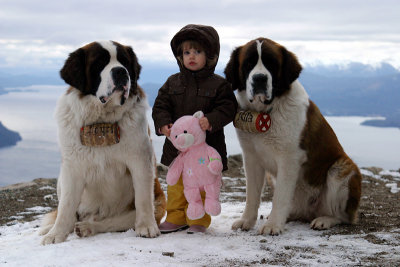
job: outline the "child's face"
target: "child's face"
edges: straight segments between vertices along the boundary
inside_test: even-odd
[[[204,51],[199,49],[191,48],[190,47],[189,43],[185,42],[182,47],[183,47],[183,63],[186,68],[192,71],[197,71],[203,69],[206,64],[206,55]]]

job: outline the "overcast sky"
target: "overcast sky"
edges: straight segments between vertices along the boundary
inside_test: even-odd
[[[384,61],[392,64],[400,70],[400,0],[307,0],[303,1],[287,0],[221,0],[198,0],[194,1],[158,0],[125,1],[119,0],[106,1],[66,0],[0,0],[0,67],[50,68],[59,68],[69,53],[87,43],[97,40],[114,40],[133,47],[141,63],[150,63],[167,65],[176,64],[169,46],[170,40],[179,29],[189,23],[213,25],[220,35],[221,49],[219,67],[223,68],[228,60],[231,52],[234,48],[258,37],[267,37],[280,43],[296,54],[303,64],[328,63],[340,63],[352,61],[375,64]]]

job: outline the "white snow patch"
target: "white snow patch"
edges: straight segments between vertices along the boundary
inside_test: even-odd
[[[291,222],[286,225],[286,230],[281,236],[263,236],[257,235],[257,228],[266,220],[258,220],[255,228],[247,232],[230,230],[232,223],[241,216],[245,205],[242,201],[234,203],[222,203],[222,214],[213,218],[212,224],[205,234],[188,235],[184,231],[160,236],[153,239],[136,237],[133,230],[121,233],[106,233],[87,238],[79,238],[74,234],[70,234],[66,242],[44,246],[40,245],[41,238],[38,233],[39,220],[7,226],[0,227],[0,265],[19,266],[156,266],[230,266],[256,265],[273,262],[278,256],[287,260],[285,265],[296,266],[310,266],[355,265],[365,263],[367,258],[376,255],[388,258],[392,262],[400,259],[400,232],[392,235],[383,234],[377,238],[390,240],[392,245],[372,243],[363,238],[363,234],[357,235],[324,235],[324,231],[315,231],[310,229],[308,224],[299,222]],[[260,214],[268,214],[271,209],[271,203],[261,203]],[[174,256],[164,256],[162,252],[173,252]],[[46,208],[35,207],[34,210],[46,210]]]
[[[40,190],[55,190],[55,188],[51,186],[47,185],[48,186],[44,186],[40,188],[38,189]]]
[[[393,193],[398,193],[400,191],[397,185],[397,183],[390,183],[386,184],[386,187],[390,188],[390,192]]]
[[[400,172],[396,171],[384,170],[380,172],[379,175],[387,175],[391,176],[395,178],[400,178]]]

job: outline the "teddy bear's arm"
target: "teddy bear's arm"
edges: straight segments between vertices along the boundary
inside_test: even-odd
[[[214,174],[220,174],[223,168],[221,157],[219,153],[213,147],[209,146],[207,148],[208,159],[209,157],[210,162],[208,166],[209,170]]]
[[[178,181],[181,175],[183,168],[183,159],[182,154],[179,154],[172,163],[170,167],[169,168],[166,178],[168,185],[175,185]]]

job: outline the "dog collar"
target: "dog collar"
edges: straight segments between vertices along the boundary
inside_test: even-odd
[[[99,123],[90,125],[82,126],[80,130],[80,137],[82,145],[87,146],[108,146],[113,145],[119,143],[120,139],[120,129],[117,122],[113,123]]]

